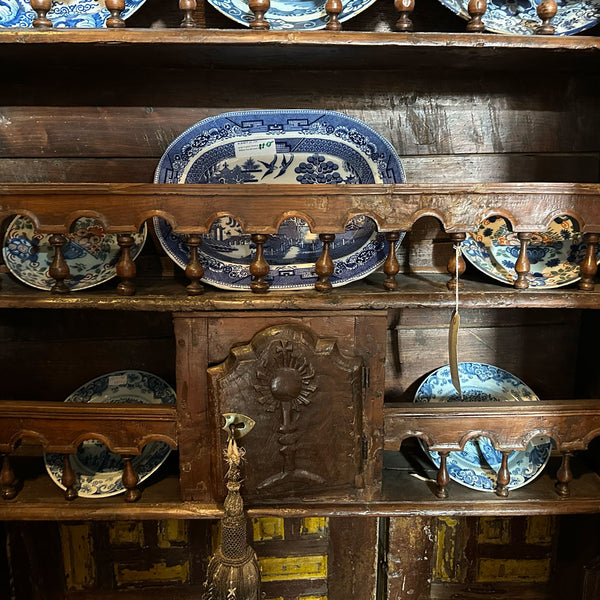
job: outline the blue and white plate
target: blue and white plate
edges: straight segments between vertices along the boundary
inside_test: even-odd
[[[285,29],[304,30],[315,30],[324,28],[329,20],[325,10],[326,0],[271,0],[270,7],[265,16],[270,25],[271,29],[281,30]],[[238,23],[248,26],[250,22],[254,20],[254,15],[248,7],[248,0],[208,0],[210,4],[226,16]],[[339,16],[339,21],[343,22],[355,16],[375,2],[375,0],[349,0],[343,2],[343,9]]]
[[[387,140],[361,121],[336,112],[303,110],[273,110],[227,113],[201,121],[182,134],[168,147],[160,161],[155,174],[154,183],[294,183],[308,185],[316,183],[404,183],[404,172],[396,152]],[[318,235],[312,234],[303,220],[294,217],[284,220],[277,235],[271,235],[264,245],[264,255],[271,269],[266,278],[272,289],[300,289],[314,286],[317,279],[314,269],[322,247]],[[223,289],[250,289],[251,277],[249,267],[255,249],[249,237],[233,217],[224,217],[216,220],[202,242],[200,260],[205,270],[203,281]],[[376,270],[386,258],[385,235],[378,233],[374,220],[359,215],[350,221],[344,233],[337,236],[330,248],[335,270],[330,280],[333,286],[340,286],[361,278]],[[185,236],[173,233],[170,224],[160,217],[154,217],[157,238],[167,254],[180,267],[185,268],[190,260]]]
[[[64,280],[70,290],[84,290],[103,283],[116,276],[116,267],[121,253],[116,234],[106,234],[99,222],[90,217],[81,217],[74,222],[70,233],[66,235],[68,242],[62,249],[64,258],[69,268],[70,277]],[[5,234],[2,252],[5,263],[13,275],[26,284],[37,289],[50,290],[54,284],[54,279],[50,276],[49,271],[55,252],[50,242],[50,235],[37,233],[31,220],[24,216],[17,216],[10,224]],[[131,249],[131,256],[134,260],[139,255],[146,238],[147,228],[145,223],[142,232],[134,235],[134,244]]]
[[[104,27],[106,20],[110,14],[103,1],[93,0],[52,0],[52,7],[46,16],[51,20],[53,27],[64,28],[97,28]],[[0,27],[14,27],[19,28],[32,27],[32,22],[36,17],[36,13],[31,7],[28,0],[0,0]],[[120,17],[125,19],[130,16],[142,5],[145,0],[125,0],[125,8]]]
[[[176,404],[176,395],[170,385],[158,376],[147,372],[136,370],[123,370],[109,373],[96,378],[83,385],[70,395],[64,402],[140,404]],[[76,454],[69,455],[72,468],[77,478],[76,488],[80,497],[93,498],[103,498],[126,492],[122,480],[124,465],[120,456],[109,451],[103,443],[97,440],[87,440],[80,445]],[[131,463],[141,483],[151,475],[164,463],[171,451],[165,442],[149,442],[143,449],[142,453],[133,457]],[[63,455],[55,453],[44,453],[45,467],[53,481],[62,489]]]
[[[488,0],[487,9],[482,19],[487,31],[497,33],[521,35],[530,35],[535,34],[535,30],[541,25],[541,21],[537,15],[538,0]],[[556,35],[572,35],[590,28],[596,24],[600,18],[600,0],[557,0],[558,12],[550,23],[555,27]],[[440,0],[444,5],[463,18],[469,21],[468,6],[469,0]]]
[[[427,377],[418,388],[415,397],[415,402],[426,402],[437,403],[444,402],[521,401],[528,402],[540,400],[536,394],[520,379],[508,372],[495,366],[473,362],[461,362],[458,366],[461,387],[463,394],[462,401],[451,381],[450,369],[448,365],[438,369]],[[497,473],[501,465],[502,453],[494,449],[492,441],[485,437],[482,436],[469,440],[462,451],[450,452],[447,461],[447,466],[450,478],[466,487],[483,491],[494,491],[496,487]],[[524,451],[512,451],[508,457],[508,466],[510,474],[509,490],[524,486],[540,474],[550,458],[552,444],[548,437],[538,436],[532,440]],[[424,451],[428,454],[437,468],[440,464],[439,453],[429,450],[423,441],[419,440]]]

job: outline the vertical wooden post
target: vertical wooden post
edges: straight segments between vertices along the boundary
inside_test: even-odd
[[[384,283],[384,288],[390,291],[397,289],[398,285],[396,277],[400,269],[396,254],[396,244],[400,236],[400,231],[392,231],[385,234],[386,239],[388,243],[388,252],[383,266],[383,270],[386,276]]]
[[[501,451],[502,456],[501,465],[497,475],[497,479],[496,494],[500,497],[508,497],[509,493],[508,488],[510,481],[510,473],[508,467],[508,457],[511,451]]]
[[[122,478],[123,484],[126,489],[125,496],[125,502],[136,502],[141,496],[141,492],[137,486],[139,481],[139,478],[132,465],[130,456],[123,456],[124,468]]]
[[[250,264],[249,270],[252,277],[252,281],[250,284],[251,290],[256,293],[264,293],[268,291],[269,287],[269,283],[264,279],[269,271],[269,265],[264,257],[263,248],[264,243],[268,240],[268,236],[264,234],[252,234],[251,238],[256,246],[256,252],[254,260]]]
[[[339,15],[342,11],[343,7],[341,0],[327,0],[325,7],[326,12],[329,17],[329,20],[325,28],[326,30],[333,31],[339,31],[343,28],[339,20]]]
[[[118,244],[121,249],[121,255],[116,266],[116,271],[121,280],[117,287],[117,293],[126,296],[130,296],[135,294],[135,286],[133,280],[136,274],[136,267],[131,255],[131,249],[135,242],[133,235],[129,234],[118,234],[117,239]]]
[[[555,0],[542,0],[537,7],[537,15],[542,21],[540,26],[535,31],[536,34],[541,35],[553,35],[555,32],[555,27],[551,24],[551,20],[556,16],[557,10],[557,4]]]
[[[105,6],[109,11],[110,15],[106,21],[106,26],[109,28],[122,28],[126,26],[124,19],[121,16],[122,11],[124,11],[125,7],[125,0],[105,0]]]
[[[466,269],[466,263],[461,252],[458,255],[458,268],[457,270],[456,252],[452,252],[449,259],[447,267],[447,271],[451,276],[446,285],[449,290],[455,291],[458,286],[459,290],[463,288],[465,284],[459,279],[464,273]],[[466,234],[458,232],[459,233],[451,233],[450,238],[453,243],[453,246],[461,244],[466,238]]]
[[[415,0],[394,0],[394,7],[399,14],[399,18],[395,24],[395,28],[397,31],[406,32],[413,31],[413,24],[410,15],[413,11],[415,7]]]
[[[322,233],[318,235],[323,244],[322,252],[315,265],[315,269],[318,279],[315,285],[315,289],[320,292],[328,292],[332,290],[332,285],[328,278],[334,273],[334,264],[330,254],[330,244],[335,240],[335,234]]]
[[[197,8],[197,4],[196,0],[179,0],[179,7],[184,15],[180,25],[181,28],[195,28],[197,24],[193,17],[193,11]]]
[[[78,494],[75,488],[76,481],[76,477],[71,465],[69,454],[63,454],[63,469],[61,481],[62,485],[66,488],[64,492],[64,496],[66,500],[71,501],[77,498]]]
[[[15,476],[11,465],[9,456],[6,452],[2,457],[2,465],[0,473],[0,485],[2,497],[3,499],[8,500],[12,499],[17,495],[19,482]]]
[[[270,0],[249,0],[248,5],[254,15],[254,19],[249,25],[251,29],[260,30],[266,30],[270,29],[270,25],[266,19],[265,14],[270,7]]]
[[[530,271],[530,264],[527,253],[527,247],[532,237],[532,233],[520,232],[516,235],[520,241],[520,251],[515,265],[515,269],[517,276],[513,286],[517,289],[526,289],[530,286],[526,276]]]
[[[204,276],[204,270],[199,260],[199,249],[202,240],[199,234],[189,234],[187,242],[190,252],[190,258],[185,271],[186,276],[191,282],[186,288],[189,295],[194,296],[202,294],[204,291],[204,286],[200,283],[200,279]]]
[[[436,496],[439,498],[447,498],[448,496],[447,486],[448,486],[450,480],[447,468],[447,458],[450,452],[444,451],[446,452],[439,451],[440,465],[438,469],[437,476],[437,485]]]
[[[49,239],[50,243],[54,248],[54,256],[48,272],[55,282],[50,291],[53,293],[58,294],[69,293],[69,289],[64,281],[70,274],[69,268],[63,256],[62,248],[67,244],[67,240],[65,236],[61,234],[52,234]]]
[[[586,253],[580,265],[580,271],[581,279],[578,285],[579,289],[586,291],[590,291],[594,289],[594,281],[597,271],[596,248],[597,243],[600,241],[600,235],[593,233],[585,233],[584,240],[586,244]]]
[[[468,11],[470,18],[467,24],[466,28],[468,32],[482,32],[485,28],[482,18],[487,9],[487,4],[486,0],[470,0],[468,4]]]
[[[51,9],[51,0],[30,0],[30,4],[32,8],[36,13],[36,17],[33,21],[32,24],[34,28],[52,28],[53,26],[52,22],[47,18],[47,14]]]
[[[569,451],[563,451],[561,464],[557,472],[557,480],[556,489],[559,496],[564,497],[568,497],[570,494],[570,489],[569,484],[573,477],[570,465],[570,459],[573,455],[573,452]]]

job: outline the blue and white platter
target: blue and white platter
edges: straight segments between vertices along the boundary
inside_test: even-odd
[[[498,367],[478,362],[461,362],[458,366],[461,387],[463,394],[462,400],[452,384],[449,365],[441,367],[428,376],[419,387],[415,396],[415,402],[429,402],[434,403],[455,402],[508,401],[526,402],[539,401],[537,396],[521,379]],[[462,451],[450,452],[447,461],[448,472],[451,479],[469,488],[484,491],[495,491],[497,474],[501,464],[502,454],[495,449],[490,439],[481,436],[467,441]],[[552,444],[548,437],[538,436],[532,439],[524,451],[512,451],[508,457],[508,466],[510,474],[509,490],[521,487],[529,483],[539,475],[550,458]],[[430,457],[437,468],[440,464],[439,453],[429,450],[423,441],[419,440],[423,449]]]
[[[116,234],[105,234],[99,222],[90,217],[80,217],[74,223],[71,231],[67,236],[68,242],[62,249],[64,258],[69,268],[70,275],[64,283],[73,291],[86,289],[99,285],[116,276],[116,266],[121,253]],[[49,275],[49,269],[54,256],[54,249],[50,242],[50,235],[37,233],[31,220],[24,216],[17,216],[9,225],[5,235],[2,251],[5,263],[13,275],[25,284],[38,289],[50,290],[55,280]],[[144,223],[141,233],[134,234],[134,244],[131,249],[132,260],[138,256],[146,239],[147,228]]]
[[[363,122],[336,112],[303,110],[274,110],[226,113],[200,121],[182,134],[167,148],[156,170],[154,183],[294,183],[308,185],[316,183],[346,184],[359,183],[402,183],[405,179],[400,160],[390,143]],[[270,236],[262,249],[271,269],[266,278],[272,289],[295,290],[314,286],[317,279],[314,269],[322,247],[318,235],[312,234],[304,221],[292,216],[282,222],[278,234]],[[199,259],[205,269],[203,281],[220,289],[250,290],[251,277],[249,267],[255,249],[249,237],[233,217],[221,217],[214,222],[208,234],[203,236]],[[380,267],[386,256],[385,235],[378,233],[374,220],[358,215],[349,221],[345,233],[337,235],[330,248],[335,270],[330,279],[333,286],[340,286],[363,277]],[[154,225],[158,240],[169,257],[183,269],[190,261],[185,236],[173,233],[170,224],[160,217],[154,217]]]
[[[265,19],[269,22],[271,29],[315,30],[324,28],[329,20],[325,8],[326,0],[271,0],[270,7],[265,15]],[[208,0],[210,4],[223,14],[236,22],[248,26],[255,16],[248,6],[248,0]],[[339,16],[339,21],[343,22],[357,15],[375,2],[375,0],[349,0],[343,2],[343,9]]]
[[[176,395],[170,385],[161,378],[148,372],[136,370],[123,370],[109,373],[98,377],[84,384],[69,396],[64,402],[142,404],[176,404]],[[86,440],[80,446],[76,454],[68,455],[77,480],[76,488],[80,497],[93,498],[102,498],[117,495],[125,491],[122,479],[124,465],[120,455],[114,454],[99,440]],[[143,449],[142,453],[133,457],[131,463],[141,483],[149,477],[164,463],[171,451],[165,442],[149,442]],[[45,453],[44,458],[46,469],[53,481],[62,489],[63,454]]]
[[[486,11],[482,19],[487,31],[495,33],[522,35],[533,35],[541,23],[536,11],[540,0],[488,0]],[[555,28],[555,35],[572,35],[590,28],[600,20],[600,0],[556,0],[558,8],[556,16],[552,19],[551,23]],[[464,19],[469,20],[468,7],[469,0],[440,0],[442,4]]]
[[[104,27],[106,20],[110,14],[103,0],[68,0],[64,1],[52,0],[52,7],[47,15],[54,27],[65,28],[97,28]],[[28,0],[0,0],[0,27],[11,27],[22,28],[31,27],[36,15]],[[125,0],[125,8],[121,15],[123,19],[129,18],[146,0]]]

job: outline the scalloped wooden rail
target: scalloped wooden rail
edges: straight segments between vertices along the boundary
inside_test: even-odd
[[[419,217],[433,216],[439,219],[447,232],[476,231],[481,221],[491,215],[502,215],[511,221],[514,232],[545,231],[556,216],[568,214],[575,218],[584,232],[600,233],[600,184],[551,183],[491,183],[472,185],[449,184],[339,185],[212,185],[132,184],[0,184],[0,219],[17,213],[31,217],[40,232],[66,233],[74,220],[85,214],[97,218],[109,233],[136,232],[144,221],[154,216],[166,217],[178,233],[206,233],[215,219],[227,215],[235,217],[247,233],[265,234],[276,233],[280,222],[292,215],[304,219],[314,233],[341,233],[349,219],[358,214],[366,214],[373,218],[381,231],[408,231]]]

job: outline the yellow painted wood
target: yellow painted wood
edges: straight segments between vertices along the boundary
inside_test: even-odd
[[[459,521],[450,517],[440,517],[438,520],[437,537],[436,558],[434,572],[434,579],[444,582],[458,581],[458,576],[457,572],[459,568],[455,558],[456,550],[456,538]]]
[[[157,545],[161,548],[167,548],[176,545],[184,544],[188,540],[187,529],[187,524],[185,520],[169,519],[167,520],[162,520],[158,522],[157,539]]]
[[[143,522],[126,521],[115,521],[110,524],[108,529],[109,533],[109,538],[111,545],[117,545],[134,544],[140,547],[144,547],[144,539]]]
[[[327,600],[327,596],[318,596],[312,595],[310,596],[302,596],[297,599],[299,600]]]
[[[181,583],[187,582],[189,577],[189,562],[185,560],[182,564],[168,565],[163,561],[154,564],[148,569],[142,570],[132,569],[127,566],[116,564],[114,566],[115,579],[118,586],[126,585],[136,583],[158,582]]]
[[[478,543],[498,544],[509,544],[511,539],[510,519],[505,517],[480,517],[479,522]]]
[[[526,522],[525,541],[530,544],[545,545],[550,545],[554,536],[556,519],[552,516],[538,515],[540,516],[531,516],[527,517]]]
[[[93,586],[96,578],[95,565],[93,554],[93,544],[90,523],[80,524],[60,524],[60,536],[67,589],[75,591],[84,589]]]
[[[284,600],[284,598],[280,596],[281,597],[274,598],[270,598],[264,600]]]
[[[327,577],[327,555],[307,555],[309,556],[287,557],[260,557],[259,561],[261,569],[261,577],[263,582],[285,580],[310,579],[321,579]]]
[[[253,537],[254,541],[260,541],[278,539],[285,539],[284,530],[284,522],[283,518],[269,517],[263,518],[253,518]]]
[[[544,559],[503,559],[481,558],[478,562],[477,582],[510,581],[545,582],[549,580],[550,572],[550,558]]]
[[[301,531],[301,535],[305,535],[318,534],[325,538],[328,532],[328,527],[329,521],[327,517],[311,517],[309,518],[304,518],[302,521]]]

